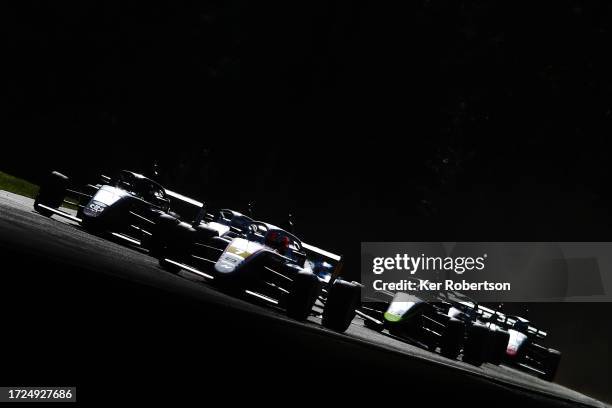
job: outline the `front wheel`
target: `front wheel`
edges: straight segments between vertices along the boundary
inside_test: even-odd
[[[357,284],[337,279],[332,285],[329,291],[323,313],[322,322],[323,326],[332,330],[340,332],[346,331],[350,325],[356,314],[356,309],[358,305],[360,296],[360,288]]]
[[[68,177],[58,172],[54,171],[49,174],[43,183],[42,183],[34,202],[34,209],[43,216],[50,217],[54,213],[40,206],[42,205],[56,209],[60,207],[64,198],[68,181]]]
[[[314,304],[321,290],[320,280],[315,274],[304,271],[300,271],[294,276],[291,289],[288,297],[286,311],[288,317],[301,321],[307,319],[311,312]]]

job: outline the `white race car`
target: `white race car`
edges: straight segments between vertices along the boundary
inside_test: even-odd
[[[160,265],[167,270],[176,273],[183,269],[204,277],[222,289],[237,295],[255,298],[285,310],[287,315],[297,320],[304,320],[313,313],[313,306],[318,299],[324,303],[322,322],[324,326],[337,331],[345,331],[353,320],[360,296],[360,284],[344,281],[338,278],[342,264],[340,256],[303,243],[294,235],[276,226],[263,222],[253,221],[239,213],[226,211],[227,216],[223,222],[217,218],[194,226],[183,223],[176,223],[174,229],[166,231],[163,249],[159,255]]]

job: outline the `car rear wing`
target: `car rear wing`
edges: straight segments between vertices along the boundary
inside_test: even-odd
[[[170,207],[172,211],[180,215],[185,220],[191,221],[192,223],[197,224],[204,219],[206,212],[206,207],[204,203],[176,192],[166,189],[165,191],[170,199]]]
[[[176,192],[174,192],[170,190],[166,190],[166,193],[171,197],[178,200],[183,201],[199,208],[203,207],[205,204],[196,200],[185,196]]]
[[[330,252],[316,247],[312,245],[306,243],[302,243],[302,246],[309,251],[338,262],[342,261],[342,256]]]
[[[522,318],[514,316],[509,316],[499,311],[474,303],[464,301],[460,302],[455,301],[451,301],[452,305],[463,310],[470,309],[476,312],[476,317],[482,321],[492,323],[505,329],[512,329],[517,321]],[[547,336],[547,332],[538,329],[529,325],[525,334],[531,335],[542,339]]]
[[[474,300],[465,295],[465,294],[454,291],[447,291],[446,290],[444,300],[452,306],[461,310],[464,312],[469,312],[473,313],[474,318],[480,319],[482,321],[494,323],[501,326],[505,325],[506,315],[499,311],[479,304]]]
[[[539,338],[544,338],[547,336],[547,332],[534,328],[536,327],[529,326],[528,329],[528,333],[534,335]]]
[[[332,282],[341,275],[343,264],[343,257],[339,255],[306,243],[302,242],[302,248],[306,251],[307,259],[312,265],[315,273],[325,280],[325,281]]]
[[[514,316],[508,316],[498,313],[500,316],[495,323],[499,326],[506,329],[510,329],[514,328],[515,323],[521,318]],[[525,334],[531,335],[537,337],[541,339],[545,338],[548,333],[533,326],[529,325],[528,324],[527,329]]]

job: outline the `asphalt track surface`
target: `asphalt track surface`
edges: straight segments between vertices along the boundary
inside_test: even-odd
[[[318,318],[312,317],[309,322],[299,323],[287,318],[278,310],[229,296],[217,291],[202,278],[186,271],[173,275],[160,269],[156,260],[148,256],[144,251],[86,233],[77,224],[59,217],[46,218],[33,211],[31,199],[0,191],[0,249],[38,257],[58,265],[66,265],[84,274],[93,273],[102,274],[139,286],[158,289],[163,293],[169,293],[221,308],[229,317],[233,315],[262,320],[265,324],[310,339],[307,347],[331,347],[326,342],[342,344],[341,349],[364,350],[375,359],[380,355],[381,361],[389,359],[402,364],[405,370],[430,370],[435,378],[459,378],[471,387],[496,390],[519,395],[527,401],[564,406],[579,405],[601,407],[608,405],[555,383],[546,382],[526,373],[508,367],[486,364],[479,368],[457,361],[453,361],[398,340],[388,335],[376,333],[363,327],[363,320],[356,318],[346,334],[334,333],[322,327]],[[320,376],[325,378],[324,368],[319,368]],[[107,293],[110,299],[114,298],[114,293]],[[21,272],[28,275],[28,269]],[[111,322],[105,327],[113,327]]]

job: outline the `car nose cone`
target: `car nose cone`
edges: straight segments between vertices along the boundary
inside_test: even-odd
[[[106,208],[107,206],[104,204],[97,201],[92,201],[86,205],[83,209],[83,213],[87,216],[92,217],[96,217],[100,215]]]
[[[225,252],[219,259],[215,265],[215,270],[220,273],[230,273],[234,271],[238,265],[242,262],[242,258],[230,253]]]

